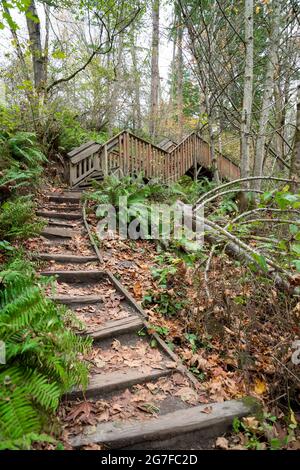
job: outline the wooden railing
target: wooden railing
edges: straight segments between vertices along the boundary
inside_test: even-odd
[[[124,130],[102,145],[90,142],[74,150],[68,154],[70,159],[70,183],[72,187],[78,185],[85,179],[94,175],[105,176],[117,171],[122,175],[132,175],[142,173],[147,179],[156,178],[166,182],[176,181],[191,168],[200,165],[206,168],[211,168],[210,145],[195,132],[189,135],[170,152],[166,151],[155,145]],[[220,177],[232,180],[240,177],[239,167],[217,151],[217,161]]]

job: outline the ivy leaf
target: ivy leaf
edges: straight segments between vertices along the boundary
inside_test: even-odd
[[[297,226],[293,224],[291,224],[290,226],[289,224],[289,229],[291,234],[295,235],[297,234],[299,230],[298,226]]]
[[[295,243],[291,245],[291,250],[295,253],[300,256],[300,244],[297,244]]]
[[[297,272],[300,272],[300,260],[293,260],[292,263],[295,267]]]

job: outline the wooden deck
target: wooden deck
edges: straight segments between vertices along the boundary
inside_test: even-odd
[[[92,141],[82,145],[68,154],[69,160],[69,180],[71,188],[89,184],[92,179],[100,179],[110,174],[116,173],[122,176],[142,174],[148,179],[155,178],[167,183],[176,181],[190,169],[200,166],[209,169],[211,165],[209,146],[207,142],[194,132],[169,151],[136,136],[128,131],[123,131],[102,145]],[[239,167],[223,155],[217,152],[217,158],[220,177],[233,180],[240,177],[240,171]]]

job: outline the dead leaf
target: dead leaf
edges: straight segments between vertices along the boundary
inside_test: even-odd
[[[133,291],[136,297],[140,298],[142,295],[142,287],[140,282],[136,282],[133,286]]]
[[[223,437],[218,437],[216,441],[216,442],[215,446],[223,450],[228,450],[229,446],[229,443],[227,439]]]
[[[262,380],[260,379],[256,379],[255,382],[254,390],[256,394],[261,395],[265,393],[267,389],[266,383]]]
[[[204,408],[202,408],[204,409],[200,411],[203,413],[208,414],[212,413],[213,408],[211,407],[213,406],[208,406]]]
[[[72,421],[80,423],[89,424],[94,424],[96,421],[94,416],[92,416],[92,413],[95,413],[96,409],[93,403],[91,402],[86,401],[74,405],[71,411],[65,419],[67,420],[65,421]]]

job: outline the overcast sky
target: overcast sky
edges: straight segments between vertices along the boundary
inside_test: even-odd
[[[167,29],[171,22],[172,18],[172,9],[169,3],[167,1],[162,3],[160,13],[160,49],[159,62],[162,91],[166,86],[169,68],[172,58],[172,46],[167,37],[168,31]],[[0,30],[0,67],[6,64],[8,59],[7,59],[6,54],[13,51],[13,48],[11,44],[11,35],[7,26],[4,30]],[[27,30],[24,15],[17,13],[13,10],[11,10],[14,20],[16,21],[20,28],[17,32],[19,37],[23,40],[27,38]],[[151,14],[148,17],[148,22],[149,28],[145,37],[145,42],[144,47],[151,48]],[[38,10],[41,21],[41,30],[44,31],[44,26],[43,22],[44,18],[43,7],[38,4]],[[0,98],[3,94],[3,87],[0,82]],[[55,28],[55,20],[52,21]]]

